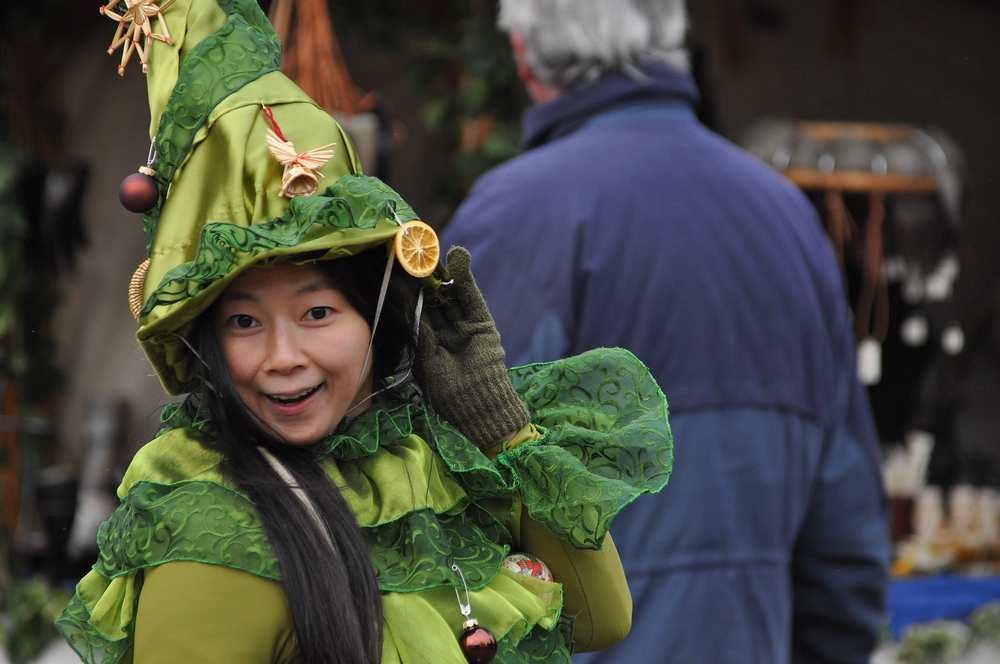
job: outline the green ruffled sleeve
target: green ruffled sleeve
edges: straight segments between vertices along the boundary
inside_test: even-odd
[[[633,354],[621,349],[598,349],[568,359],[516,368],[509,372],[515,388],[532,414],[532,422],[544,432],[541,439],[523,444],[499,456],[495,463],[508,469],[516,479],[521,497],[532,517],[577,548],[599,549],[614,515],[641,495],[658,492],[666,485],[672,469],[673,441],[667,417],[667,400],[646,367]]]

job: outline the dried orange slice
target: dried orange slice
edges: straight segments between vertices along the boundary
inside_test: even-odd
[[[407,273],[414,277],[421,278],[429,276],[435,269],[440,257],[440,245],[436,234],[432,227],[418,219],[403,223],[395,237],[394,248],[396,257]]]

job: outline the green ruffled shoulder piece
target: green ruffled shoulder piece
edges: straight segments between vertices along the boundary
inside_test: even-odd
[[[498,516],[470,499],[458,484],[440,472],[441,464],[421,437],[412,434],[371,449],[367,455],[348,462],[327,463],[326,470],[369,535],[369,550],[382,589],[387,592],[412,592],[454,583],[450,565],[460,563],[471,587],[482,587],[492,579],[511,546],[511,537]],[[201,433],[185,428],[165,433],[139,451],[118,490],[123,502],[109,521],[103,525],[97,537],[101,556],[93,568],[108,579],[166,562],[189,561],[223,565],[279,581],[277,562],[253,503],[221,474],[221,456],[203,443]],[[406,487],[394,492],[390,487]]]
[[[515,389],[528,408],[532,421],[543,433],[542,439],[523,444],[491,461],[459,431],[427,411],[422,401],[414,400],[376,415],[367,413],[345,426],[344,430],[327,442],[329,453],[338,458],[356,458],[393,439],[416,434],[432,440],[449,473],[475,502],[503,496],[517,489],[531,516],[577,548],[599,549],[612,519],[619,511],[641,495],[660,491],[667,483],[672,469],[673,440],[668,421],[668,403],[646,366],[631,353],[622,349],[596,349],[571,358],[514,368],[508,372]]]
[[[72,649],[88,664],[125,664],[133,661],[133,627],[142,577],[134,575],[113,582],[92,571],[81,580],[74,595],[55,624]]]

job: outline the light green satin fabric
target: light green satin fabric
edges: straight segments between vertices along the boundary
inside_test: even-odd
[[[441,463],[426,442],[416,436],[409,436],[400,440],[396,449],[379,448],[369,456],[353,461],[349,467],[355,471],[347,478],[333,459],[326,459],[324,467],[334,484],[339,487],[362,527],[372,527],[387,523],[407,513],[429,507],[439,514],[453,511],[469,499],[462,488],[441,469]],[[136,455],[118,489],[119,498],[124,499],[129,490],[139,481],[169,485],[194,481],[210,481],[236,490],[221,472],[222,455],[201,444],[190,430],[173,430],[148,443]]]
[[[250,83],[221,102],[211,114],[207,123],[197,132],[192,148],[178,170],[168,192],[150,254],[151,262],[145,285],[144,299],[154,290],[169,269],[195,259],[201,232],[205,225],[219,221],[244,226],[270,221],[283,215],[288,206],[288,199],[278,193],[284,167],[270,154],[265,134],[270,125],[262,110],[262,100],[270,106],[284,134],[301,152],[333,143],[334,157],[319,170],[321,190],[335,183],[341,176],[361,171],[360,161],[347,135],[332,117],[305,97],[304,93],[280,72],[271,72]],[[157,319],[152,316],[147,324]]]
[[[155,135],[164,109],[177,81],[182,60],[195,46],[222,26],[227,15],[216,2],[206,2],[202,0],[175,0],[162,13],[162,21],[158,17],[152,24],[153,33],[165,34],[163,27],[164,22],[174,43],[170,45],[158,40],[150,40],[149,68],[146,77],[151,120],[149,132],[151,140]]]

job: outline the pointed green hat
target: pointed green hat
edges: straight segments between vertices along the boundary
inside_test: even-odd
[[[178,0],[160,3],[163,9],[151,26],[155,34],[169,35],[172,41],[148,40],[148,92],[151,115],[151,168],[159,193],[157,204],[141,218],[149,259],[134,276],[130,294],[140,326],[136,336],[168,394],[181,394],[197,387],[195,361],[186,341],[195,320],[239,273],[251,266],[283,258],[310,260],[333,259],[392,242],[403,224],[418,217],[394,191],[379,180],[361,175],[359,158],[341,126],[280,71],[281,45],[271,26],[254,0]],[[326,162],[310,171],[320,187],[310,195],[291,195],[285,186],[290,168],[278,161],[269,144],[268,129],[283,143],[289,159],[324,147],[334,153]],[[421,278],[435,288],[447,275],[436,259],[434,272]]]

